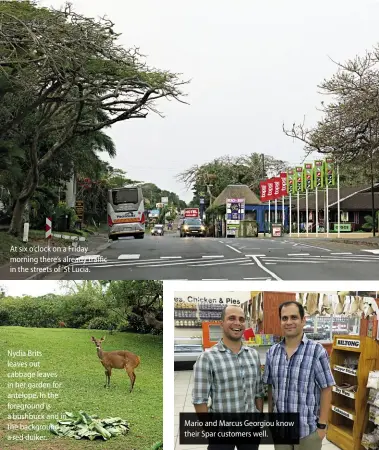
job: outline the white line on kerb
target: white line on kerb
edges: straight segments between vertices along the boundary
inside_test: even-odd
[[[239,253],[243,253],[241,251],[231,246],[226,244],[226,246],[235,251]]]
[[[140,255],[138,254],[121,254],[123,255],[119,255],[118,258],[120,260],[138,259],[140,258]]]
[[[204,255],[206,256],[202,256],[202,258],[224,258],[224,255],[212,255],[214,256],[208,255]]]
[[[268,273],[277,280],[279,281],[283,281],[277,275],[269,270],[265,267],[263,265],[255,255],[252,255],[252,257],[259,267],[263,270]]]

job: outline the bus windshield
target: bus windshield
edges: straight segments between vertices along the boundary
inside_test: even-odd
[[[126,189],[116,190],[112,191],[112,200],[114,205],[116,205],[128,203],[134,203],[134,204],[138,203],[138,189],[136,188],[129,188],[131,189]]]

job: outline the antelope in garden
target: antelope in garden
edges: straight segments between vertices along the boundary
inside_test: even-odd
[[[130,379],[131,384],[129,392],[132,392],[136,377],[134,370],[140,363],[140,357],[128,351],[114,351],[106,352],[102,350],[101,345],[105,338],[97,339],[92,336],[91,339],[95,344],[97,349],[97,354],[101,362],[105,369],[106,381],[104,387],[110,387],[110,380],[112,369],[125,369]]]
[[[62,321],[59,322],[59,327],[66,327],[66,324]]]

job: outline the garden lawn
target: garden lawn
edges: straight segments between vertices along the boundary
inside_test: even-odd
[[[92,330],[9,327],[0,327],[0,449],[54,450],[91,449],[150,450],[153,444],[163,440],[163,353],[162,336],[144,335],[129,333],[116,333],[111,335],[106,331]],[[97,439],[93,441],[58,437],[47,431],[7,431],[8,414],[49,414],[69,412],[77,413],[80,409],[91,415],[97,415],[101,418],[110,417],[120,417],[130,423],[130,431],[126,436],[116,437],[106,441]],[[105,380],[104,369],[97,355],[95,343],[91,342],[91,335],[97,338],[105,335],[105,340],[102,345],[103,351],[128,350],[140,356],[141,364],[135,369],[136,379],[133,391],[129,393],[130,381],[125,370],[112,369],[111,388],[104,388]],[[62,383],[62,389],[8,389],[8,382],[41,382],[52,383],[56,381]],[[56,392],[60,396],[56,399],[45,399],[31,400],[7,398],[8,393],[23,393]],[[51,412],[35,410],[8,410],[8,402],[13,404],[34,403],[47,403],[51,405]],[[39,372],[57,372],[57,378],[8,378],[7,374],[14,372]],[[23,434],[47,436],[49,440],[41,441],[9,441],[4,437]],[[11,358],[8,354],[8,350],[38,351],[42,353],[42,357],[19,357]],[[40,362],[40,368],[18,368],[8,367],[8,361]],[[56,424],[56,419],[43,421],[27,420],[13,420],[11,424]]]

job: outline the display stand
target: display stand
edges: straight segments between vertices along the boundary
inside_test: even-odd
[[[336,383],[333,388],[331,409],[329,413],[329,422],[327,434],[327,439],[343,450],[356,450],[363,449],[361,442],[364,426],[367,421],[368,408],[367,407],[368,393],[367,382],[369,372],[375,369],[378,363],[379,351],[379,344],[373,339],[368,337],[344,335],[339,335],[333,337],[333,348],[331,356],[331,366]],[[356,392],[338,387],[345,383],[357,387]],[[346,361],[357,360],[357,368],[347,366]]]

